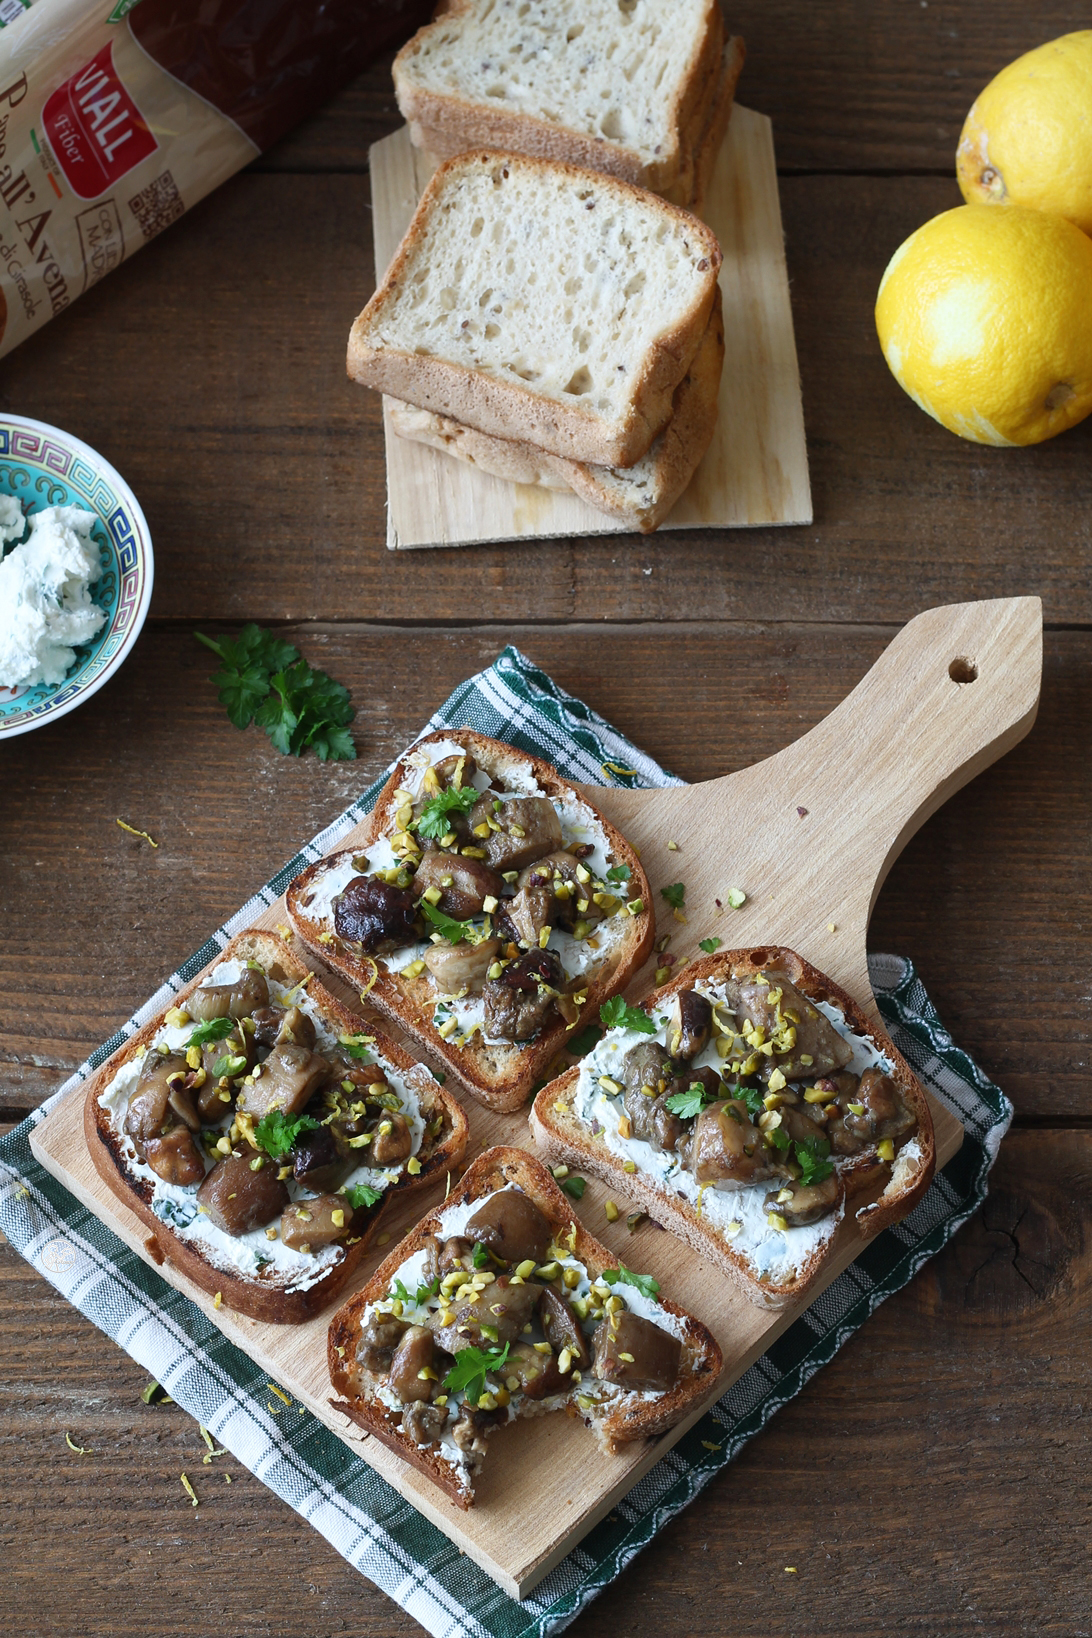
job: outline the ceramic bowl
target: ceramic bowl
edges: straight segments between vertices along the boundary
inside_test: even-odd
[[[76,658],[62,682],[13,690],[0,687],[0,740],[29,731],[78,707],[117,672],[134,644],[147,615],[153,584],[153,548],[145,517],[131,490],[112,466],[81,440],[36,420],[0,413],[0,493],[17,497],[26,513],[58,505],[75,505],[98,515],[92,534],[100,549],[101,575],[90,587],[93,600],[108,616],[94,640],[76,649]]]

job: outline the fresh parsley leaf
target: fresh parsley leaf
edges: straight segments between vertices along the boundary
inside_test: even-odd
[[[675,883],[661,889],[661,895],[673,909],[682,910],[684,902],[686,889],[684,883]]]
[[[660,1289],[659,1284],[652,1276],[637,1274],[620,1264],[618,1269],[606,1270],[600,1277],[609,1285],[620,1283],[633,1286],[647,1299],[654,1299]]]
[[[339,1040],[339,1044],[344,1052],[352,1059],[362,1062],[371,1062],[371,1057],[367,1044],[370,1038],[362,1034],[353,1036],[343,1035]]]
[[[252,722],[264,729],[278,752],[299,756],[310,746],[321,760],[354,760],[356,753],[348,726],[356,715],[347,690],[322,671],[312,668],[293,645],[253,624],[246,625],[236,639],[224,638],[217,642],[196,631],[194,636],[221,659],[221,668],[209,679],[218,686],[220,700],[236,728],[244,729]]]
[[[766,1138],[773,1147],[782,1152],[788,1151],[791,1146],[791,1139],[781,1126],[769,1130],[764,1134]]]
[[[764,1094],[760,1089],[752,1087],[745,1087],[737,1083],[732,1090],[735,1097],[742,1098],[745,1102],[751,1119],[756,1120],[765,1111]]]
[[[623,997],[616,996],[601,1004],[599,1011],[600,1020],[608,1028],[623,1027],[644,1034],[654,1034],[656,1027],[654,1021],[641,1009],[627,1005]]]
[[[693,1082],[686,1091],[670,1095],[666,1101],[666,1107],[682,1119],[693,1118],[699,1114],[707,1097],[706,1090],[701,1082]]]
[[[446,817],[452,813],[467,814],[481,795],[471,783],[458,789],[449,787],[425,804],[417,822],[417,833],[424,838],[438,840],[452,828]]]
[[[447,1072],[442,1070],[430,1069],[434,1079],[441,1085],[445,1084],[447,1077]]]
[[[581,1199],[586,1189],[586,1180],[578,1175],[570,1175],[561,1181],[560,1185],[564,1192],[577,1200]]]
[[[345,1197],[354,1211],[365,1207],[369,1208],[377,1204],[382,1198],[382,1191],[374,1189],[364,1184],[348,1185],[343,1192]]]
[[[833,1173],[834,1168],[828,1157],[830,1153],[830,1143],[826,1139],[816,1136],[795,1144],[795,1157],[801,1168],[800,1182],[804,1187],[823,1181]]]
[[[280,1159],[291,1150],[300,1134],[304,1131],[319,1128],[320,1122],[305,1114],[288,1118],[281,1110],[272,1110],[262,1117],[254,1129],[254,1136],[259,1146],[274,1159]]]
[[[612,867],[607,871],[606,880],[610,882],[628,882],[632,876],[631,867],[625,864],[620,864]]]
[[[453,919],[422,898],[419,902],[419,908],[428,920],[432,922],[450,945],[455,945],[467,937],[470,924]]]
[[[589,1024],[575,1036],[566,1043],[566,1051],[576,1057],[583,1057],[594,1048],[602,1038],[602,1031],[593,1024]]]
[[[486,1372],[499,1370],[504,1364],[508,1356],[510,1344],[506,1342],[503,1348],[491,1348],[481,1349],[470,1347],[461,1350],[456,1356],[454,1366],[444,1379],[443,1387],[446,1394],[464,1392],[468,1400],[476,1404],[484,1391]]]
[[[199,1047],[225,1039],[232,1032],[236,1025],[236,1021],[230,1017],[224,1017],[208,1020],[198,1024],[192,1033],[187,1045]]]
[[[474,1247],[472,1260],[474,1268],[479,1269],[486,1267],[489,1263],[491,1259],[487,1249],[482,1243],[476,1243]]]
[[[699,948],[708,954],[713,954],[720,947],[722,940],[718,937],[711,937],[699,941]]]
[[[396,1277],[392,1288],[387,1294],[389,1298],[395,1298],[400,1300],[404,1303],[415,1303],[421,1307],[433,1296],[438,1292],[440,1283],[439,1276],[427,1284],[419,1285],[415,1293],[411,1294],[407,1289],[401,1279]]]

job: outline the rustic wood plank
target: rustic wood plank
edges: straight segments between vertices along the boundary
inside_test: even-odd
[[[328,766],[278,757],[262,734],[233,730],[207,681],[211,662],[186,631],[148,630],[119,679],[69,718],[8,745],[0,841],[8,881],[0,940],[0,1086],[5,1064],[74,1066],[148,995],[151,981],[168,972],[397,754],[457,682],[489,662],[509,639],[681,776],[698,780],[758,761],[801,735],[842,700],[891,638],[889,628],[704,626],[686,629],[582,627],[439,632],[362,627],[289,629],[288,636],[352,690],[361,762]],[[1063,1120],[1089,1115],[1084,1047],[1092,1011],[1083,977],[1090,894],[1085,841],[1092,812],[1092,774],[1085,751],[1092,636],[1048,633],[1041,715],[1029,739],[944,806],[911,842],[880,894],[868,943],[911,955],[957,1041],[1000,1082],[1028,1117]],[[1049,948],[1053,975],[1027,1006],[1028,974]],[[149,831],[161,844],[157,851],[116,828],[116,816]],[[849,768],[831,771],[840,784],[855,777]]]
[[[468,622],[738,619],[904,621],[925,606],[967,598],[1040,592],[1048,622],[1092,623],[1092,582],[1071,570],[1092,548],[1087,486],[1092,420],[1035,449],[1003,451],[965,443],[923,415],[897,387],[878,350],[870,314],[882,269],[900,241],[927,217],[958,201],[954,183],[932,178],[783,178],[781,192],[816,520],[810,528],[583,540],[392,556],[385,549],[385,482],[379,397],[345,380],[344,351],[349,325],[374,286],[365,177],[247,175],[227,185],[7,359],[2,402],[84,437],[124,473],[147,511],[157,558],[154,616],[199,620],[213,607],[224,617]],[[155,368],[145,364],[154,337]]]
[[[976,1638],[983,1632],[1072,1635],[1092,1597],[1083,1521],[1089,1452],[1082,1412],[1092,1351],[1092,1240],[1087,1219],[1092,1133],[1017,1131],[1003,1144],[987,1207],[907,1289],[881,1307],[834,1361],[571,1629],[586,1638],[642,1628],[650,1619],[673,1638],[700,1631],[767,1638],[771,1631],[868,1637],[894,1628]],[[177,1478],[203,1451],[195,1426],[177,1407],[145,1408],[138,1399],[145,1375],[25,1266],[10,1248],[1,1247],[0,1284],[6,1343],[0,1367],[0,1486],[18,1501],[19,1532],[3,1532],[10,1568],[5,1603],[12,1629],[70,1638],[252,1634],[296,1638],[302,1629],[335,1636],[421,1631],[229,1457],[196,1472],[202,1506],[195,1517]],[[97,1456],[78,1458],[64,1446],[65,1429]],[[800,1491],[806,1503],[788,1507],[785,1494]]]

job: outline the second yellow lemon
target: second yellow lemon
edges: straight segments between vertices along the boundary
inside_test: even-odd
[[[880,284],[875,320],[884,355],[897,380],[920,407],[952,431],[977,442],[998,445],[1032,445],[1062,432],[1092,412],[1092,240],[1062,217],[1014,206],[1004,209],[965,204],[932,219],[905,241],[891,260]]]

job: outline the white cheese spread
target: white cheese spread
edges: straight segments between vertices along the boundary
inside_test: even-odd
[[[76,659],[75,647],[94,638],[106,620],[105,612],[93,603],[89,588],[101,577],[100,548],[90,534],[97,516],[76,507],[53,507],[29,514],[30,536],[0,561],[0,686],[11,688],[59,684]],[[6,543],[22,534],[24,525],[18,503],[5,496],[6,504],[0,512],[0,538]]]

